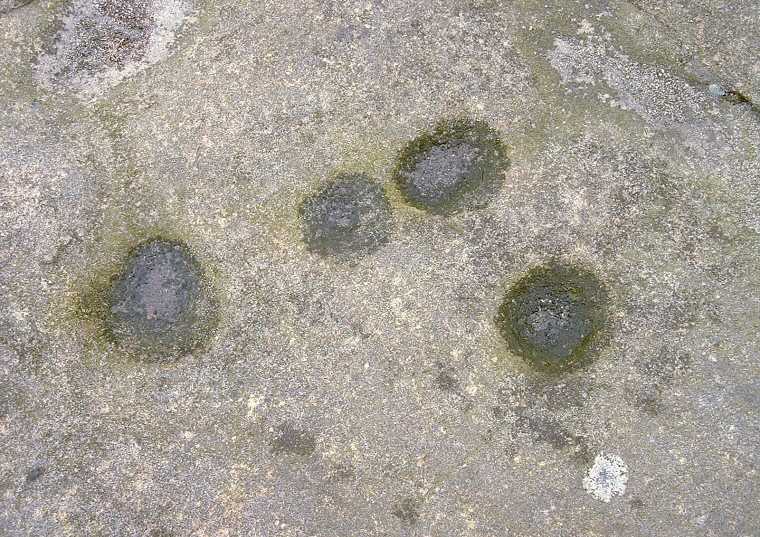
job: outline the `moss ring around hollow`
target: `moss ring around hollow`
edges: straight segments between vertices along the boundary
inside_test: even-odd
[[[481,209],[488,205],[499,191],[510,163],[498,132],[485,122],[468,118],[441,121],[432,131],[421,135],[410,142],[400,151],[393,177],[402,194],[410,205],[433,214],[448,215],[465,210]]]
[[[304,240],[308,249],[323,256],[331,256],[341,258],[362,257],[375,251],[387,241],[394,222],[390,203],[381,184],[362,174],[342,174],[315,195],[305,199],[299,208],[299,213]]]
[[[585,365],[592,361],[603,342],[601,335],[608,319],[609,299],[606,289],[593,273],[576,267],[554,263],[547,266],[534,267],[508,290],[497,314],[496,323],[503,337],[511,350],[528,361],[536,369],[545,373],[559,373]]]
[[[185,243],[155,238],[137,246],[129,255],[120,272],[111,279],[110,287],[106,295],[105,330],[110,340],[127,353],[154,360],[174,359],[197,348],[209,338],[217,323],[217,304],[206,283],[204,270]]]

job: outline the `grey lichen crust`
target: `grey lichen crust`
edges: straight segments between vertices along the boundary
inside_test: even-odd
[[[382,186],[378,183],[371,180],[364,174],[344,174],[338,176],[334,181],[314,196],[306,199],[299,208],[304,239],[309,250],[325,256],[350,257],[360,257],[375,251],[387,241],[393,222],[390,203]]]
[[[394,179],[408,203],[417,208],[436,214],[450,214],[469,209],[480,209],[489,204],[501,186],[509,161],[497,131],[484,122],[466,118],[441,121],[432,132],[420,135],[404,147],[399,155]]]
[[[571,266],[552,264],[535,267],[508,290],[497,315],[497,325],[510,348],[528,361],[538,370],[548,373],[556,373],[587,364],[594,356],[598,348],[597,335],[605,325],[608,315],[608,294],[601,282],[591,273]]]
[[[109,337],[121,348],[131,354],[157,360],[175,358],[196,348],[210,335],[217,321],[216,305],[204,280],[204,272],[198,261],[184,244],[157,238],[140,245],[132,252],[118,275],[114,277],[107,300],[109,309],[106,313],[105,325]]]

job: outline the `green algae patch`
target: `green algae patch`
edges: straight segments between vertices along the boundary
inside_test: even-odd
[[[561,373],[587,364],[595,358],[602,339],[600,335],[607,323],[609,306],[609,295],[603,284],[592,272],[572,266],[553,263],[546,266],[534,267],[508,290],[496,316],[496,324],[510,349],[526,360],[538,371],[546,373]]]
[[[393,179],[408,203],[417,208],[433,214],[448,215],[466,210],[481,209],[488,205],[499,191],[510,163],[497,131],[485,122],[466,118],[441,121],[431,132],[422,134],[408,143],[399,153]]]

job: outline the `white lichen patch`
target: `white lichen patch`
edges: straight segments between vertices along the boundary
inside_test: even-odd
[[[188,21],[192,10],[189,0],[135,0],[125,3],[115,0],[72,0],[61,15],[59,28],[54,38],[54,45],[38,57],[37,77],[40,84],[49,88],[66,87],[85,98],[95,98],[104,91],[150,66],[167,58],[171,52],[170,47],[181,26]]]
[[[548,53],[551,64],[561,76],[563,84],[574,89],[587,89],[590,85],[599,87],[603,84],[617,94],[617,99],[603,98],[605,103],[625,109],[632,110],[649,122],[658,124],[687,123],[704,118],[708,99],[685,81],[663,69],[638,64],[616,50],[614,46],[600,38],[589,38],[585,40],[556,38],[555,49]]]
[[[674,129],[682,133],[684,143],[702,157],[718,153],[728,157],[733,151],[730,135],[725,128],[714,121],[716,95],[692,85],[666,68],[639,64],[621,51],[605,36],[585,35],[585,29],[581,27],[584,38],[555,38],[555,48],[547,53],[548,58],[570,94],[595,98],[612,107],[631,111],[659,130]]]
[[[583,486],[585,490],[591,494],[598,500],[605,502],[609,502],[613,496],[621,495],[625,492],[628,479],[627,472],[627,466],[623,460],[617,456],[609,454],[600,454],[595,459],[594,463],[587,472],[583,480]]]

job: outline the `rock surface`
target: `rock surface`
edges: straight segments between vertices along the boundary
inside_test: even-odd
[[[590,2],[362,0],[277,2],[181,0],[36,0],[31,3],[0,1],[0,534],[11,536],[365,535],[474,536],[506,535],[753,536],[760,525],[758,478],[760,283],[760,13],[756,2]],[[142,360],[103,336],[95,302],[136,246],[158,236],[182,244],[198,262],[218,313],[212,337],[173,360]],[[552,262],[589,268],[609,292],[608,336],[591,363],[555,376],[538,371],[508,345],[496,324],[506,291],[533,268]],[[453,117],[482,121],[498,132],[509,162],[489,203],[441,214],[412,207],[394,179],[399,155],[411,141]],[[299,206],[338,176],[365,176],[382,188],[393,223],[383,240],[349,261],[308,247]]]

